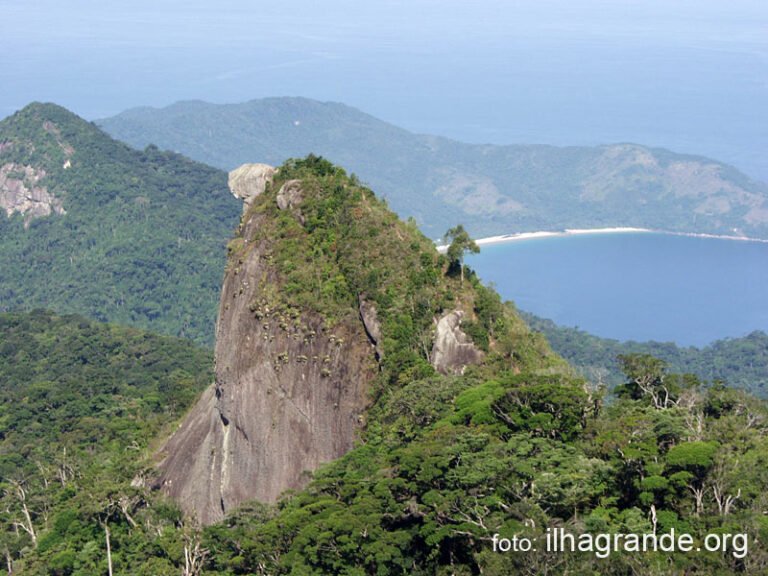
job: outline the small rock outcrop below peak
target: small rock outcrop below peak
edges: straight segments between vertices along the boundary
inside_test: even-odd
[[[279,208],[282,210],[293,208],[299,205],[302,199],[301,184],[301,180],[290,180],[283,184],[277,194],[276,200]]]
[[[290,210],[296,217],[299,222],[304,225],[304,218],[299,207],[303,198],[303,193],[301,187],[301,181],[296,179],[287,181],[283,184],[277,194],[276,199],[279,210]]]
[[[244,201],[244,214],[252,203],[254,198],[263,193],[268,183],[272,181],[276,170],[275,168],[266,164],[256,163],[245,164],[229,172],[228,184],[234,196]]]
[[[463,312],[459,310],[455,310],[444,315],[436,322],[435,334],[431,357],[433,367],[439,372],[445,374],[455,374],[462,373],[466,366],[480,363],[483,358],[483,353],[475,347],[470,338],[462,331],[460,326]]]
[[[14,163],[5,163],[0,168],[0,209],[5,210],[7,217],[17,212],[24,216],[25,228],[33,218],[66,213],[60,200],[49,193],[45,186],[41,186],[40,182],[46,175],[46,171],[27,165],[22,165]]]

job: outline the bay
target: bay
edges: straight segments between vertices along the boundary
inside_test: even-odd
[[[682,236],[659,233],[618,233],[614,234],[584,234],[523,240],[482,246],[480,254],[467,256],[465,261],[485,283],[492,283],[504,299],[511,300],[521,309],[552,320],[561,325],[580,328],[599,336],[623,340],[675,342],[680,345],[702,346],[722,338],[743,336],[757,329],[768,330],[768,243]]]

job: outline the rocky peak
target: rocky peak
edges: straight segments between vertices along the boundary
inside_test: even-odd
[[[375,381],[377,391],[390,384],[398,387],[402,370],[430,372],[429,356],[439,372],[460,372],[468,364],[481,361],[483,356],[459,327],[462,311],[443,312],[473,300],[471,286],[447,275],[444,262],[431,241],[400,220],[359,181],[322,158],[309,155],[306,159],[289,160],[278,170],[242,167],[229,176],[235,194],[250,202],[235,239],[229,243],[229,259],[222,289],[216,333],[215,381],[162,450],[154,484],[204,523],[215,522],[245,500],[275,501],[285,490],[302,488],[317,467],[350,451],[363,425]]]
[[[258,232],[268,224],[268,214],[250,211],[245,214],[240,236],[244,249],[230,262],[222,290],[216,333],[215,380],[163,449],[154,485],[178,501],[184,510],[207,525],[222,518],[224,514],[248,499],[273,502],[286,490],[302,488],[318,465],[339,457],[351,449],[363,421],[368,399],[368,386],[379,370],[361,318],[351,316],[331,325],[317,312],[287,305],[274,297],[281,285],[280,274],[272,262],[275,245],[271,239],[258,239]],[[251,202],[264,192],[265,186],[274,171],[263,165],[247,165],[229,176],[235,195]],[[300,181],[290,179],[271,200],[281,210],[297,210],[301,197]]]

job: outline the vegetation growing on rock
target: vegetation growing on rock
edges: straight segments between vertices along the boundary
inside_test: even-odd
[[[430,359],[434,322],[443,312],[458,309],[466,313],[465,325],[479,347],[494,352],[489,362],[529,364],[554,362],[543,339],[531,334],[517,315],[502,305],[498,295],[480,285],[470,270],[470,285],[464,286],[458,275],[457,265],[437,253],[432,242],[421,234],[413,222],[403,222],[353,176],[324,159],[310,155],[304,160],[290,160],[280,168],[265,193],[253,200],[252,213],[266,215],[247,237],[242,237],[231,246],[229,267],[237,267],[248,250],[266,243],[269,247],[268,261],[279,273],[278,283],[264,283],[261,295],[252,305],[256,315],[268,308],[273,316],[290,315],[291,311],[308,309],[323,315],[330,329],[344,317],[358,319],[360,299],[374,304],[383,333],[382,368],[389,383],[431,375]],[[302,200],[292,209],[280,209],[275,198],[284,185],[295,181],[300,182]]]

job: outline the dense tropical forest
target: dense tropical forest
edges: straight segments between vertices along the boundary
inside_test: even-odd
[[[644,357],[626,357],[627,381],[619,396],[608,407],[579,380],[561,374],[501,373],[492,378],[479,372],[456,378],[433,378],[405,386],[379,406],[362,446],[320,472],[307,490],[272,510],[259,506],[232,516],[229,522],[206,531],[213,573],[306,574],[570,574],[759,573],[766,569],[764,500],[766,445],[765,406],[749,396],[721,387],[703,388],[693,379],[664,374],[654,360]],[[617,553],[601,560],[592,553],[497,553],[492,546],[494,534],[544,540],[547,527],[560,527],[574,533],[691,533],[699,546],[707,533],[748,534],[749,552],[739,559],[733,553]],[[670,392],[664,403],[654,401],[659,391]]]
[[[415,574],[604,573],[761,573],[768,561],[761,543],[768,534],[763,511],[767,452],[765,405],[744,393],[666,374],[648,357],[626,357],[627,383],[608,406],[580,380],[560,373],[502,372],[492,376],[482,368],[461,376],[431,376],[397,387],[374,409],[362,444],[350,454],[320,471],[308,489],[272,507],[255,503],[240,509],[222,523],[203,530],[134,479],[142,473],[146,449],[158,432],[167,429],[206,382],[210,356],[184,342],[43,312],[1,316],[4,340],[0,356],[0,381],[3,387],[3,553],[19,574],[81,575],[107,573],[107,538],[114,574]],[[749,553],[741,559],[731,553],[649,554],[619,553],[602,560],[589,553],[493,553],[491,539],[495,533],[543,538],[547,526],[562,526],[573,532],[652,532],[655,523],[658,532],[674,529],[700,537],[707,532],[749,533]],[[662,390],[670,392],[665,404],[655,401]],[[19,370],[19,358],[28,361],[29,370]]]
[[[162,529],[167,523],[175,529],[183,523],[177,512],[163,512],[168,505],[149,506],[142,491],[130,485],[140,471],[154,438],[165,433],[212,379],[210,352],[184,340],[101,323],[74,315],[61,316],[41,310],[27,313],[0,313],[0,493],[2,500],[0,547],[8,574],[106,574],[105,533],[115,540],[113,562],[126,574],[153,574],[154,540],[162,540]],[[126,543],[137,538],[138,531],[144,539],[131,549]],[[181,550],[181,531],[175,544]],[[145,562],[150,568],[139,569]]]
[[[210,354],[186,342],[43,311],[1,315],[0,382],[2,389],[3,550],[8,573],[82,576],[105,573],[140,575],[331,574],[760,574],[768,569],[765,487],[768,483],[768,407],[750,394],[669,370],[665,363],[645,354],[625,354],[618,359],[624,377],[612,394],[587,382],[549,349],[544,339],[528,330],[517,314],[461,264],[461,250],[439,257],[416,228],[387,218],[373,231],[355,225],[367,208],[380,215],[380,202],[340,169],[312,158],[284,165],[285,176],[304,182],[303,224],[268,204],[274,190],[253,208],[270,216],[287,247],[274,253],[273,263],[289,290],[274,295],[279,304],[316,309],[332,322],[363,281],[376,288],[375,271],[395,270],[393,258],[404,260],[410,269],[400,277],[383,279],[392,287],[377,294],[377,303],[393,312],[386,320],[385,361],[357,447],[317,472],[306,489],[284,497],[277,505],[247,504],[214,526],[201,528],[152,488],[152,453],[158,439],[164,437],[210,378]],[[576,534],[685,532],[699,547],[708,535],[744,534],[749,548],[731,546],[718,552],[652,553],[615,552],[602,559],[593,552],[494,552],[494,535],[543,539],[554,526]],[[467,310],[467,333],[485,353],[483,361],[459,374],[438,374],[425,359],[425,305]],[[357,263],[354,242],[379,246],[378,258]],[[230,245],[230,265],[236,264],[244,245]],[[315,260],[330,273],[310,280]],[[316,258],[297,258],[300,247],[315,249]]]

